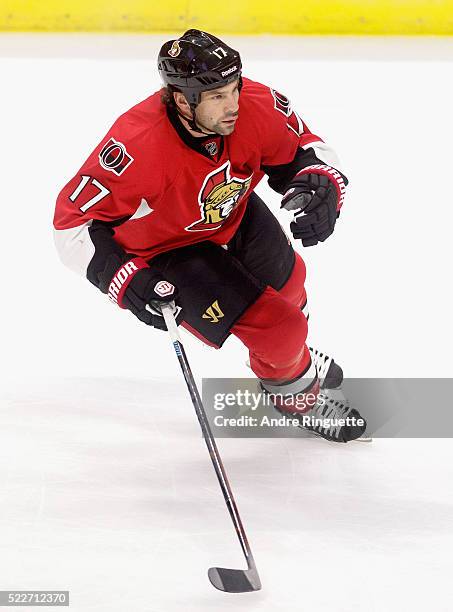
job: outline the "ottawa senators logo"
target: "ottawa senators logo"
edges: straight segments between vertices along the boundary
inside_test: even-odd
[[[301,119],[296,112],[292,110],[291,104],[288,98],[274,89],[271,89],[271,92],[274,99],[274,108],[281,113],[286,116],[288,120],[287,125],[288,129],[292,130],[298,137],[304,132],[304,128],[303,123]]]
[[[104,146],[99,155],[99,162],[103,168],[120,176],[134,160],[128,153],[124,144],[111,138]]]
[[[176,58],[181,52],[181,48],[178,40],[175,40],[172,45],[168,53],[171,57]]]
[[[227,161],[223,165],[206,176],[198,197],[201,215],[200,219],[185,228],[188,231],[197,231],[216,230],[221,227],[230,214],[235,209],[250,187],[252,175],[245,179],[241,179],[231,176],[230,172],[231,168],[231,163]]]

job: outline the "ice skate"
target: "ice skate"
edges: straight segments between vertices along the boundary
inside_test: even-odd
[[[307,380],[307,373],[289,384],[292,392],[288,393],[289,388],[288,384],[274,385],[262,381],[261,387],[265,392],[273,394],[273,403],[276,410],[282,414],[298,419],[302,428],[329,441],[344,443],[354,440],[371,441],[370,437],[364,436],[367,424],[356,408],[351,407],[339,388],[343,380],[343,372],[340,366],[335,363],[334,359],[316,349],[309,347],[311,358],[310,368],[312,380]],[[304,402],[310,397],[311,401]]]
[[[335,360],[317,349],[309,347],[309,351],[313,362],[316,367],[320,384],[320,388],[325,389],[335,389],[341,386],[343,379],[343,373],[342,368],[334,361]],[[248,368],[251,368],[250,361],[247,359],[246,364]]]
[[[331,391],[318,392],[317,400],[313,407],[303,411],[297,410],[297,396],[292,406],[283,405],[278,400],[274,401],[274,406],[277,411],[286,416],[298,419],[302,428],[313,434],[332,442],[346,443],[354,440],[371,441],[371,438],[364,436],[367,424],[365,420],[356,409],[350,406],[345,398],[339,399],[331,396]]]
[[[334,361],[335,360],[317,349],[309,347],[309,351],[313,362],[316,367],[318,373],[318,377],[321,389],[335,389],[341,386],[343,379],[343,373],[342,368]]]

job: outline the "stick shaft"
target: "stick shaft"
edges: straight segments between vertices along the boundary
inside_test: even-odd
[[[163,305],[162,312],[173,343],[174,348],[190,394],[204,438],[227,506],[239,540],[249,568],[257,570],[250,547],[233,495],[225,470],[201,400],[200,396],[183,347],[172,311],[171,307]]]

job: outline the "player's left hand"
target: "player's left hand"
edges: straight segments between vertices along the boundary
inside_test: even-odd
[[[294,238],[301,239],[304,246],[312,246],[327,239],[333,232],[343,202],[345,189],[345,177],[332,167],[322,164],[315,166],[311,166],[300,171],[290,183],[282,201],[281,207],[287,210],[295,211],[294,220],[290,226]]]

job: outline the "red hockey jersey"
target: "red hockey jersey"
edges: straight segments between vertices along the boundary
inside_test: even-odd
[[[226,244],[237,230],[245,209],[249,195],[263,177],[267,168],[283,168],[293,162],[298,150],[312,148],[320,160],[338,168],[338,162],[334,154],[319,137],[311,133],[284,96],[264,85],[244,78],[239,100],[239,114],[234,133],[223,138],[222,148],[217,146],[220,139],[204,140],[206,150],[212,154],[204,155],[187,145],[170,120],[159,91],[123,114],[114,124],[105,137],[58,196],[54,220],[56,244],[63,262],[84,275],[95,251],[88,230],[94,219],[112,224],[114,241],[125,251],[149,259],[162,252],[208,239],[216,244]],[[300,166],[294,168],[293,175],[299,170]]]

